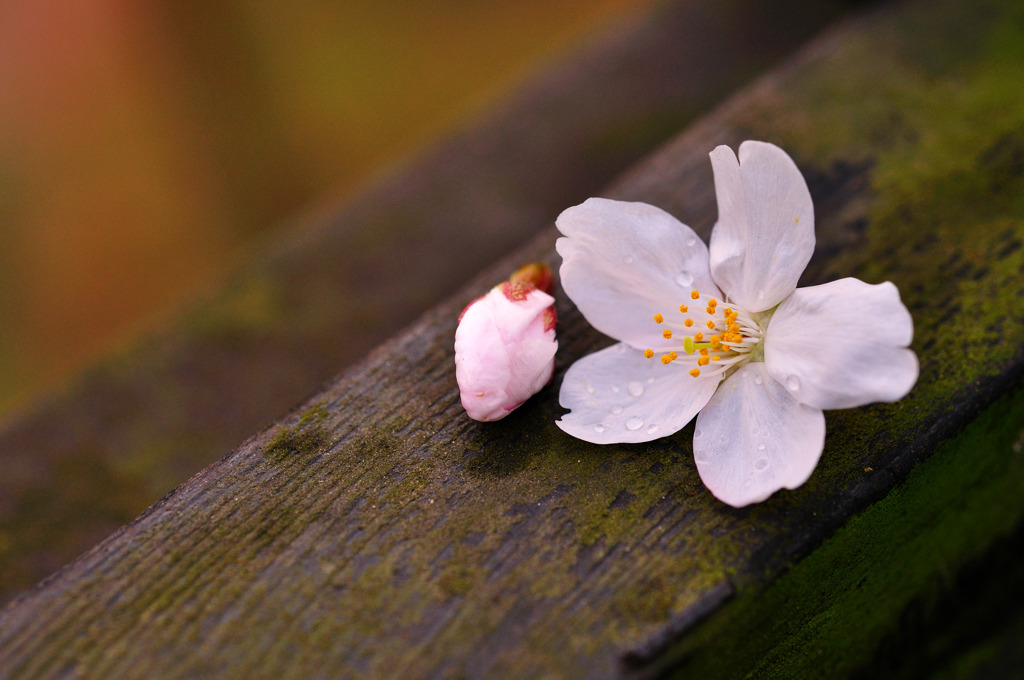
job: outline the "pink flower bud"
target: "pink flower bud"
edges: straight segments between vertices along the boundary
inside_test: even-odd
[[[521,267],[510,278],[470,304],[461,313],[455,337],[456,378],[460,388],[462,404],[470,417],[479,421],[492,421],[502,419],[543,387],[552,377],[556,349],[555,330],[556,319],[550,269],[546,265],[537,263]]]

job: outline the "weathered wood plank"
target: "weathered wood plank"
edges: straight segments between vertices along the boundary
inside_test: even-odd
[[[1024,516],[1020,379],[1024,363],[1024,105],[1019,95],[1024,54],[1024,17],[1018,2],[896,3],[817,42],[796,61],[755,84],[622,179],[608,194],[661,204],[707,235],[716,214],[707,152],[717,144],[759,137],[786,147],[809,177],[817,208],[819,250],[804,279],[805,285],[849,275],[896,282],[915,319],[922,378],[902,403],[830,413],[823,461],[806,486],[742,511],[718,504],[701,486],[691,459],[692,425],[678,436],[644,445],[597,447],[567,438],[555,428],[557,383],[569,362],[606,342],[559,298],[561,355],[554,385],[504,421],[483,426],[462,416],[453,374],[451,342],[457,310],[523,259],[553,259],[551,231],[347,372],[297,412],[189,481],[117,534],[8,607],[0,618],[0,664],[17,676],[424,677],[609,677],[679,672],[765,672],[796,678],[823,667],[842,675],[870,666],[907,607],[944,588],[943,575],[971,572],[978,560],[1018,543]],[[878,570],[908,591],[883,588],[871,568],[892,555]],[[1001,394],[1007,395],[958,439],[951,439]],[[864,609],[885,610],[879,617],[839,618]],[[838,657],[826,643],[847,640]]]
[[[168,327],[107,359],[64,392],[5,422],[0,437],[5,474],[0,475],[0,601],[40,580],[115,530],[196,471],[218,459],[255,431],[318,389],[327,380],[455,290],[486,265],[525,242],[562,207],[580,201],[745,80],[792,50],[844,7],[837,1],[802,0],[778,5],[749,0],[673,0],[597,37],[583,49],[534,75],[500,105],[342,205],[329,208],[269,242],[205,300],[198,301]],[[448,260],[450,243],[459,241],[459,263]]]

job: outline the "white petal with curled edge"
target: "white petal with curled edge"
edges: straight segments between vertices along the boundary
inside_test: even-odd
[[[750,312],[759,312],[775,306],[793,291],[813,252],[815,243],[813,205],[805,180],[792,159],[777,146],[763,142],[747,141],[740,146],[739,160],[728,146],[718,146],[711,154],[719,216],[710,239],[710,267],[715,280],[731,301]]]
[[[703,483],[718,499],[737,508],[765,500],[780,488],[796,489],[807,480],[818,462],[824,445],[825,421],[822,411],[799,403],[767,373],[763,362],[747,363],[723,383],[697,418],[693,446],[695,462]]]
[[[872,285],[854,278],[846,278],[822,285],[798,289],[779,306],[769,323],[765,338],[765,361],[769,372],[801,402],[822,409],[849,408],[875,402],[892,402],[903,398],[915,384],[919,370],[916,355],[907,348],[913,337],[913,323],[909,312],[900,300],[898,289],[890,282]]]
[[[673,434],[686,425],[709,400],[717,387],[718,378],[694,378],[679,364],[664,365],[656,358],[648,359],[640,352],[620,343],[584,357],[574,363],[565,375],[559,397],[562,406],[571,410],[556,423],[562,430],[575,437],[596,444],[644,442]]]
[[[707,248],[694,231],[661,209],[645,204],[591,198],[582,204],[565,210],[557,219],[556,226],[565,236],[557,240],[556,247],[563,260],[560,270],[561,285],[592,326],[603,333],[641,350],[650,347],[656,350],[670,343],[663,342],[660,332],[652,320],[655,313],[677,313],[680,302],[691,302],[689,294],[692,289],[721,298],[709,272]]]

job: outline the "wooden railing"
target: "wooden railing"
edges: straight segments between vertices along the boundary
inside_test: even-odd
[[[692,425],[675,437],[640,445],[593,446],[570,438],[556,428],[558,383],[571,361],[608,343],[558,294],[560,356],[553,384],[504,421],[482,425],[464,417],[454,379],[452,341],[458,310],[522,262],[540,258],[557,268],[553,227],[376,350],[291,414],[184,484],[119,532],[7,607],[0,619],[0,667],[13,677],[656,677],[826,677],[1005,672],[1019,661],[1021,567],[1014,557],[1024,544],[1024,394],[1020,385],[1024,356],[1024,101],[1021,97],[1024,21],[1017,2],[970,3],[942,0],[887,5],[814,41],[800,56],[741,92],[601,192],[608,197],[651,202],[681,217],[706,238],[716,214],[708,151],[749,138],[773,141],[789,151],[808,178],[816,209],[818,249],[802,283],[811,285],[846,276],[896,283],[914,318],[921,376],[910,396],[898,403],[828,413],[823,460],[805,486],[740,511],[721,504],[702,487],[691,458]]]

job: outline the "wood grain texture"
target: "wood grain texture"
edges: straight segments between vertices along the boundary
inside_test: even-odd
[[[557,386],[571,361],[610,342],[589,328],[565,298],[558,297],[560,355],[553,385],[501,423],[477,424],[463,416],[454,379],[452,343],[457,311],[521,262],[539,257],[555,265],[551,229],[338,378],[301,408],[181,486],[119,532],[8,607],[0,618],[0,666],[12,677],[626,677],[659,674],[677,667],[680,644],[749,646],[771,632],[771,611],[731,616],[818,557],[823,540],[854,532],[838,545],[857,551],[856,523],[877,511],[890,520],[905,512],[923,526],[955,514],[971,489],[956,487],[960,474],[934,475],[947,485],[931,487],[928,475],[978,454],[969,446],[942,447],[999,396],[1019,384],[1024,363],[1024,107],[1018,88],[1024,49],[1024,18],[1016,2],[892,4],[813,43],[794,61],[745,90],[624,176],[605,195],[660,204],[708,236],[716,212],[707,153],[718,144],[765,138],[789,150],[810,181],[820,244],[801,285],[848,276],[896,282],[915,319],[922,378],[903,402],[828,413],[825,455],[807,485],[742,511],[723,506],[702,488],[692,460],[692,424],[675,436],[643,445],[598,447],[574,440],[557,430]],[[928,575],[958,568],[1022,526],[1024,465],[1010,465],[984,505],[999,507],[1001,522],[972,525],[973,550],[932,558],[927,551],[910,551]],[[913,490],[934,505],[905,507],[896,501]]]
[[[197,471],[220,458],[253,433],[320,388],[323,383],[456,290],[487,265],[526,242],[565,206],[584,199],[738,86],[794,50],[827,21],[845,9],[839,1],[802,0],[775,5],[752,0],[671,0],[610,27],[528,78],[493,108],[338,204],[322,206],[266,242],[223,281],[160,329],[102,361],[63,391],[8,419],[0,429],[0,601],[6,601],[97,543]],[[448,256],[457,241],[459,262]]]

